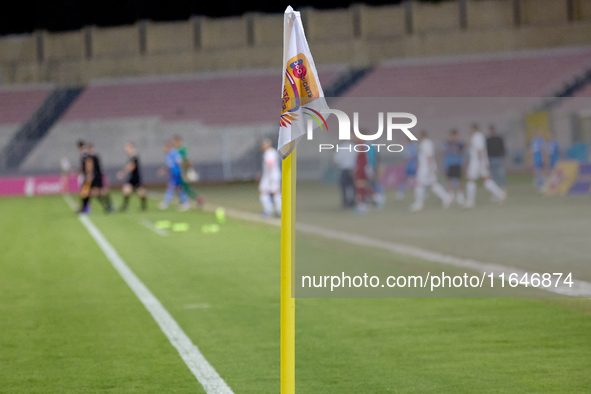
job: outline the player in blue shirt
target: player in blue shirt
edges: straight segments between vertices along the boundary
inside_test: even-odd
[[[403,153],[406,161],[404,177],[399,186],[396,195],[397,199],[402,200],[404,197],[405,192],[407,188],[411,188],[415,186],[413,186],[416,175],[418,163],[418,143],[413,141],[404,147]]]
[[[444,166],[446,170],[446,175],[448,179],[448,189],[452,194],[456,192],[456,200],[459,205],[463,205],[465,201],[461,179],[462,173],[462,167],[464,159],[464,143],[459,138],[458,132],[456,129],[452,129],[447,140],[443,143],[444,161]]]
[[[551,133],[548,141],[546,146],[549,162],[549,169],[552,170],[560,158],[560,146],[556,137],[554,133]]]
[[[532,166],[535,178],[535,182],[538,189],[541,190],[544,184],[544,169],[545,165],[544,161],[544,157],[546,149],[546,143],[544,139],[541,134],[540,130],[536,130],[534,137],[531,139],[530,144],[532,162]]]
[[[169,205],[176,190],[178,190],[181,204],[179,210],[184,211],[189,209],[190,205],[187,194],[183,188],[182,169],[182,158],[178,151],[175,149],[170,141],[166,141],[164,144],[164,148],[166,168],[161,168],[158,175],[163,176],[167,171],[169,175],[169,180],[167,189],[164,198],[159,207],[162,210],[167,209],[168,205]]]

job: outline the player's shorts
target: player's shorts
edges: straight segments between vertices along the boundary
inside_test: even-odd
[[[137,189],[141,187],[142,187],[141,179],[138,177],[130,177],[127,181],[127,183],[133,187],[133,189]]]
[[[178,176],[170,176],[169,182],[168,183],[169,187],[176,187],[181,186],[183,185],[183,181],[181,175],[180,177],[180,173]]]
[[[447,169],[446,174],[448,178],[452,179],[456,179],[461,178],[462,174],[462,169],[460,165],[450,165]]]
[[[91,186],[91,188],[103,188],[103,177],[101,176],[95,176],[92,181]]]
[[[267,177],[263,177],[260,181],[259,186],[259,191],[263,193],[273,194],[274,193],[280,192],[281,188],[281,186],[280,181],[276,180],[271,180]]]
[[[488,166],[484,166],[477,162],[472,162],[468,165],[467,174],[467,178],[471,180],[476,180],[480,178],[488,178],[490,175],[490,173],[487,167]]]
[[[405,170],[405,176],[408,177],[412,177],[416,176],[417,171],[416,170],[416,166],[407,166]]]

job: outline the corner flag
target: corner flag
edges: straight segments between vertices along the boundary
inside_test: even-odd
[[[313,58],[305,36],[299,12],[294,11],[291,6],[287,6],[284,17],[284,39],[283,66],[284,76],[282,86],[282,106],[279,131],[278,150],[283,158],[287,157],[295,147],[300,139],[307,131],[307,124],[303,119],[304,114],[310,115],[311,118],[316,119],[316,114],[322,109],[328,109]],[[316,126],[312,122],[312,127]]]
[[[314,129],[313,118],[320,124],[317,118],[321,110],[328,108],[313,59],[306,40],[299,12],[294,11],[289,5],[284,14],[284,35],[282,105],[278,143],[278,151],[283,159],[282,176],[281,259],[281,315],[280,319],[281,331],[280,345],[281,351],[280,360],[281,394],[295,394],[295,302],[292,292],[292,265],[295,255],[295,211],[297,152],[296,145],[309,128]],[[303,119],[304,114],[309,115],[307,124]]]

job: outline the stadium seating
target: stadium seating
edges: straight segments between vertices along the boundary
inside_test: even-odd
[[[377,68],[359,84],[347,92],[347,97],[544,97],[552,94],[571,78],[591,67],[591,48],[577,48],[539,51],[487,56],[479,58],[439,58],[385,63]]]
[[[76,152],[72,149],[76,140],[81,138],[94,143],[107,166],[119,166],[126,159],[121,148],[126,141],[135,141],[146,165],[159,165],[162,161],[162,141],[176,134],[181,134],[191,148],[192,157],[197,164],[218,161],[222,157],[236,159],[255,146],[264,137],[275,131],[279,114],[281,82],[276,70],[258,70],[246,72],[226,73],[209,73],[181,76],[98,81],[87,87],[45,138],[26,159],[20,169],[30,172],[37,168],[55,168],[63,156],[76,161]],[[330,86],[347,67],[338,65],[319,69],[320,79],[325,87]],[[228,132],[233,138],[227,138]]]
[[[181,134],[187,140],[196,163],[205,163],[225,158],[234,161],[253,149],[261,138],[275,131],[279,102],[280,78],[275,70],[254,70],[229,73],[209,73],[164,77],[134,78],[94,81],[78,98],[48,135],[27,158],[21,169],[32,171],[36,168],[55,168],[61,157],[77,158],[70,145],[80,137],[94,142],[108,166],[120,165],[124,159],[121,147],[126,140],[136,141],[144,163],[155,166],[162,161],[161,142],[174,134]],[[350,98],[391,97],[392,108],[399,108],[396,104],[427,97],[433,102],[416,113],[422,120],[421,126],[439,135],[430,135],[438,143],[451,127],[458,127],[456,119],[461,118],[460,133],[466,135],[470,122],[478,120],[483,126],[494,122],[502,133],[511,121],[506,115],[529,110],[545,96],[551,95],[576,76],[591,67],[591,48],[573,48],[468,57],[436,58],[392,61],[381,64],[346,92],[339,106],[363,113],[363,108],[348,108],[343,103]],[[318,69],[325,90],[346,71],[346,65]],[[470,97],[475,98],[460,105],[454,98]],[[442,121],[441,114],[447,115],[447,121]],[[240,141],[229,146],[227,141]]]
[[[2,151],[22,123],[26,121],[34,112],[44,100],[51,91],[51,85],[43,85],[29,88],[25,87],[21,87],[0,90],[0,152]]]
[[[52,87],[48,86],[39,87],[16,89],[0,90],[0,124],[4,125],[9,124],[16,124],[23,123],[39,106],[51,91]]]
[[[126,81],[107,81],[90,85],[64,116],[63,121],[141,117],[157,117],[165,121],[177,121],[198,120],[208,125],[233,124],[246,124],[258,122],[277,122],[280,101],[281,79],[276,70],[264,70],[223,75],[209,74],[183,77],[144,79],[130,79]],[[328,87],[339,74],[338,67],[319,72],[321,81]]]
[[[18,125],[14,124],[12,125],[0,125],[0,152],[1,152],[11,139],[16,131],[18,130]]]
[[[381,100],[388,103],[389,107],[412,112],[420,119],[419,127],[428,131],[434,141],[440,144],[451,128],[458,128],[462,138],[467,138],[471,122],[479,122],[482,128],[494,123],[499,132],[510,138],[518,115],[529,111],[542,102],[542,98],[554,95],[575,78],[591,68],[591,48],[585,47],[488,55],[463,57],[455,57],[397,60],[383,63],[346,93],[339,103],[345,111],[375,112],[375,105],[370,102],[365,106],[347,104],[350,98],[389,97]],[[509,152],[510,156],[517,155],[525,148],[513,145],[515,152]],[[590,96],[591,88],[579,92],[580,96]],[[566,141],[571,135],[560,135],[559,139]]]

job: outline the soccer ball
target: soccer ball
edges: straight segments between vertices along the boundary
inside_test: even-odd
[[[191,169],[187,171],[186,178],[187,176],[188,181],[193,182],[194,182],[198,181],[199,177],[198,173],[193,169]]]

